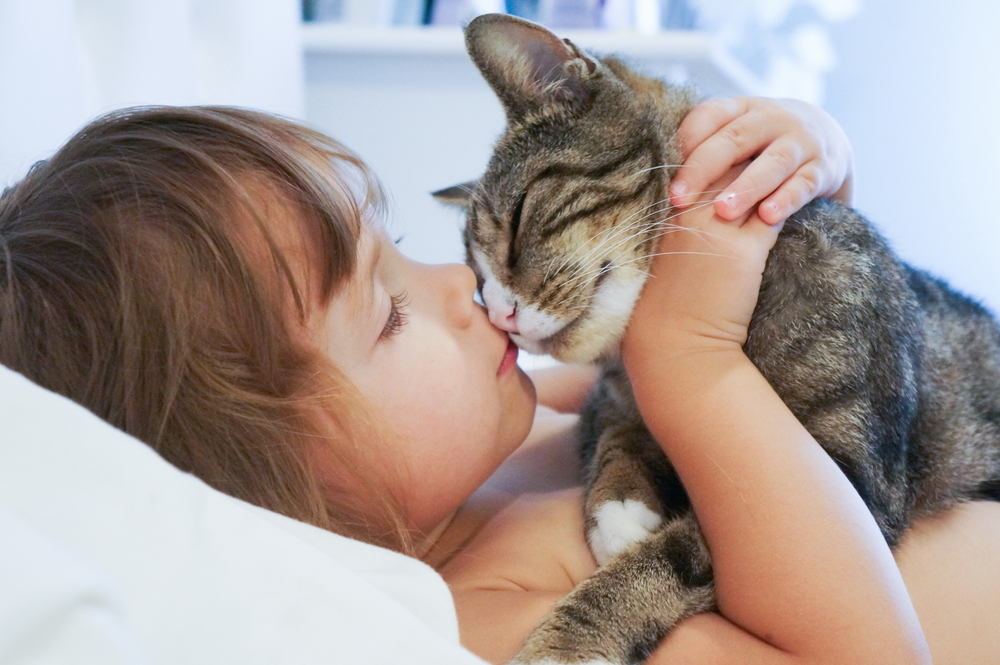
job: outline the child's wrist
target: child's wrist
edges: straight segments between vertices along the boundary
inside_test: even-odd
[[[630,331],[622,345],[622,362],[633,383],[646,381],[648,377],[669,377],[670,382],[687,375],[704,376],[709,373],[726,371],[727,367],[749,361],[743,352],[741,339],[733,336],[704,332],[697,332],[671,321],[663,320],[663,329]]]
[[[693,354],[734,350],[742,353],[742,345],[746,339],[746,328],[736,323],[728,326],[687,314],[673,313],[652,319],[648,317],[630,324],[622,344],[622,355],[624,360],[638,362],[666,362]]]
[[[717,401],[720,395],[731,395],[733,382],[742,385],[749,374],[760,374],[739,345],[683,336],[674,339],[668,350],[663,350],[659,353],[645,353],[634,347],[623,349],[623,362],[630,380],[637,405],[647,422],[666,438],[657,437],[662,446],[679,429],[698,425],[687,422],[693,414],[710,412],[721,405]]]

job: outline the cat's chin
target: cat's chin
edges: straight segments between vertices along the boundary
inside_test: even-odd
[[[593,345],[589,345],[583,348],[575,346],[548,353],[553,357],[560,362],[578,364],[588,364],[603,361],[612,360],[620,357],[620,344],[613,342],[601,347]]]
[[[582,313],[542,340],[529,340],[531,347],[516,343],[530,353],[541,353],[549,355],[562,362],[571,363],[588,363],[614,360],[620,357],[620,345],[625,329],[645,280],[645,272],[631,272],[613,271],[593,295],[589,307]]]
[[[569,340],[559,333],[547,339],[539,340],[530,339],[518,334],[510,334],[510,337],[519,348],[531,354],[538,355],[548,355],[561,362],[585,364],[597,361],[617,358],[620,354],[620,345],[614,338],[601,346],[594,337],[586,338],[587,344],[573,343],[577,340]]]
[[[573,353],[571,348],[557,342],[552,338],[540,340],[530,339],[518,334],[510,334],[510,337],[519,348],[533,355],[541,355],[550,356],[561,362],[578,363],[590,362],[591,359],[579,357],[579,354]]]
[[[515,333],[510,333],[509,337],[519,348],[533,355],[551,355],[555,356],[550,350],[547,340],[535,340],[527,338],[522,335]]]

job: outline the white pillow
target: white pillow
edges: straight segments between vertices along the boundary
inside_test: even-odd
[[[228,497],[170,466],[147,447],[73,403],[0,366],[0,590],[0,663],[147,663],[346,663],[425,663],[466,665],[483,662],[459,646],[453,603],[443,580],[428,566],[402,555],[332,534]]]

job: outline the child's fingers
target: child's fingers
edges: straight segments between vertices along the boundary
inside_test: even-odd
[[[677,134],[685,164],[684,168],[679,169],[670,186],[670,194],[674,204],[680,206],[689,205],[698,199],[698,195],[708,184],[713,182],[727,170],[729,166],[742,160],[729,159],[730,154],[726,153],[719,159],[720,141],[716,138],[720,131],[746,112],[746,101],[739,98],[710,100],[695,107],[683,120]],[[696,153],[695,159],[690,159]]]
[[[726,98],[724,99],[712,99],[701,103],[691,110],[682,121],[678,129],[677,136],[684,158],[689,157],[692,151],[707,139],[722,128],[747,111],[747,102],[742,98]]]
[[[789,216],[797,211],[817,196],[821,186],[819,170],[815,162],[810,162],[802,167],[759,206],[758,214],[765,223],[776,224],[784,222]]]
[[[800,146],[795,141],[779,141],[772,145],[750,163],[738,178],[725,189],[715,200],[715,211],[725,219],[733,219],[743,214],[766,196],[774,192],[799,169],[804,157]]]
[[[682,168],[671,184],[670,192],[674,205],[689,205],[705,187],[714,182],[732,165],[740,163],[752,157],[764,146],[776,138],[773,134],[774,128],[764,125],[751,114],[745,114],[728,123],[695,148],[685,162],[686,168]],[[758,200],[767,192],[763,192],[758,195]]]

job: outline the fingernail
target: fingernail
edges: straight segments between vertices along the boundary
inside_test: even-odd
[[[687,194],[687,187],[681,183],[671,183],[669,190],[671,198],[677,205],[683,203],[683,199]]]
[[[735,209],[737,202],[737,195],[732,192],[724,192],[715,200],[722,202],[726,206],[731,209]]]
[[[775,224],[780,218],[780,212],[778,204],[771,202],[764,205],[767,215],[764,221],[769,224]]]

